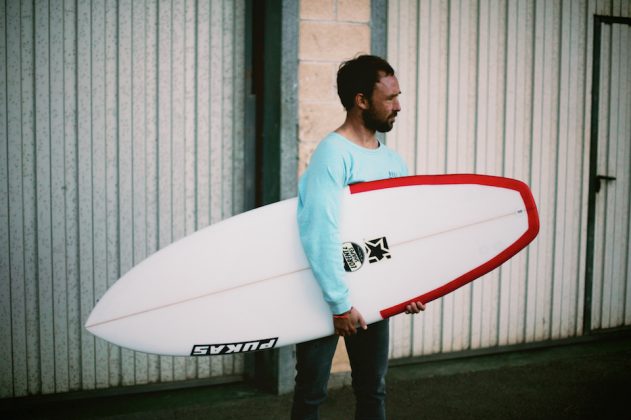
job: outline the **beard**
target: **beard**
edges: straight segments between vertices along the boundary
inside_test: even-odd
[[[394,121],[394,117],[396,117],[396,112],[392,114],[385,118],[381,118],[374,112],[374,108],[370,102],[371,107],[362,112],[362,117],[365,127],[371,130],[379,132],[384,133],[388,132],[392,130]]]

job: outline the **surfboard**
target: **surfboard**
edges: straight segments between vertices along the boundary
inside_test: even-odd
[[[301,246],[296,218],[297,200],[293,198],[246,212],[205,228],[162,249],[138,264],[111,286],[94,307],[84,326],[94,335],[125,348],[155,354],[201,356],[250,352],[288,345],[332,334],[333,330],[330,313]],[[539,228],[537,208],[529,187],[521,181],[500,177],[466,174],[411,176],[350,185],[343,193],[340,225],[341,249],[351,301],[369,324],[401,313],[410,301],[431,302],[482,276],[505,262],[529,244],[537,235]]]

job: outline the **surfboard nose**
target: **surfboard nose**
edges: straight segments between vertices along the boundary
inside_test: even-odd
[[[90,313],[84,325],[85,329],[90,333],[99,338],[118,346],[124,347],[133,350],[141,350],[139,346],[134,346],[134,340],[125,340],[125,333],[121,334],[121,329],[118,322],[125,317],[111,317],[111,304],[117,299],[112,299],[112,293],[108,292],[100,299],[99,299]],[[136,330],[126,332],[137,338],[143,336],[142,331]]]
[[[99,324],[99,323],[102,319],[99,314],[101,312],[100,307],[100,301],[97,301],[96,305],[94,307],[90,313],[84,325],[85,328],[90,332],[94,334],[94,330],[95,326]]]
[[[97,327],[101,325],[109,322],[116,318],[111,315],[111,307],[116,304],[117,296],[116,290],[118,285],[111,286],[101,297],[97,299],[94,306],[85,322],[84,327],[93,334],[99,336]]]

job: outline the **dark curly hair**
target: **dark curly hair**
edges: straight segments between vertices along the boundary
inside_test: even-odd
[[[337,75],[337,85],[338,95],[345,109],[349,111],[354,105],[355,96],[360,92],[370,99],[372,95],[374,87],[381,77],[386,76],[392,76],[395,74],[394,70],[388,62],[381,57],[370,55],[361,55],[353,59],[342,63],[339,68]]]

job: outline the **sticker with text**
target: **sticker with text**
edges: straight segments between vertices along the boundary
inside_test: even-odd
[[[365,240],[363,247],[353,242],[344,242],[342,245],[342,253],[345,272],[355,272],[361,268],[366,260],[370,263],[375,263],[383,260],[384,259],[391,259],[391,254],[386,237],[382,237],[370,240]]]
[[[370,240],[365,242],[366,248],[366,256],[368,259],[369,263],[375,263],[380,261],[384,259],[390,259],[391,257],[390,249],[389,248],[386,237],[382,237],[376,239]]]
[[[264,339],[243,342],[219,344],[210,344],[194,345],[191,352],[191,356],[199,356],[218,355],[242,353],[274,348],[279,337],[274,338]]]
[[[365,257],[364,251],[361,246],[355,243],[351,242],[345,242],[342,246],[342,251],[344,263],[344,267],[345,271],[350,272],[354,272],[358,270],[362,267]]]

